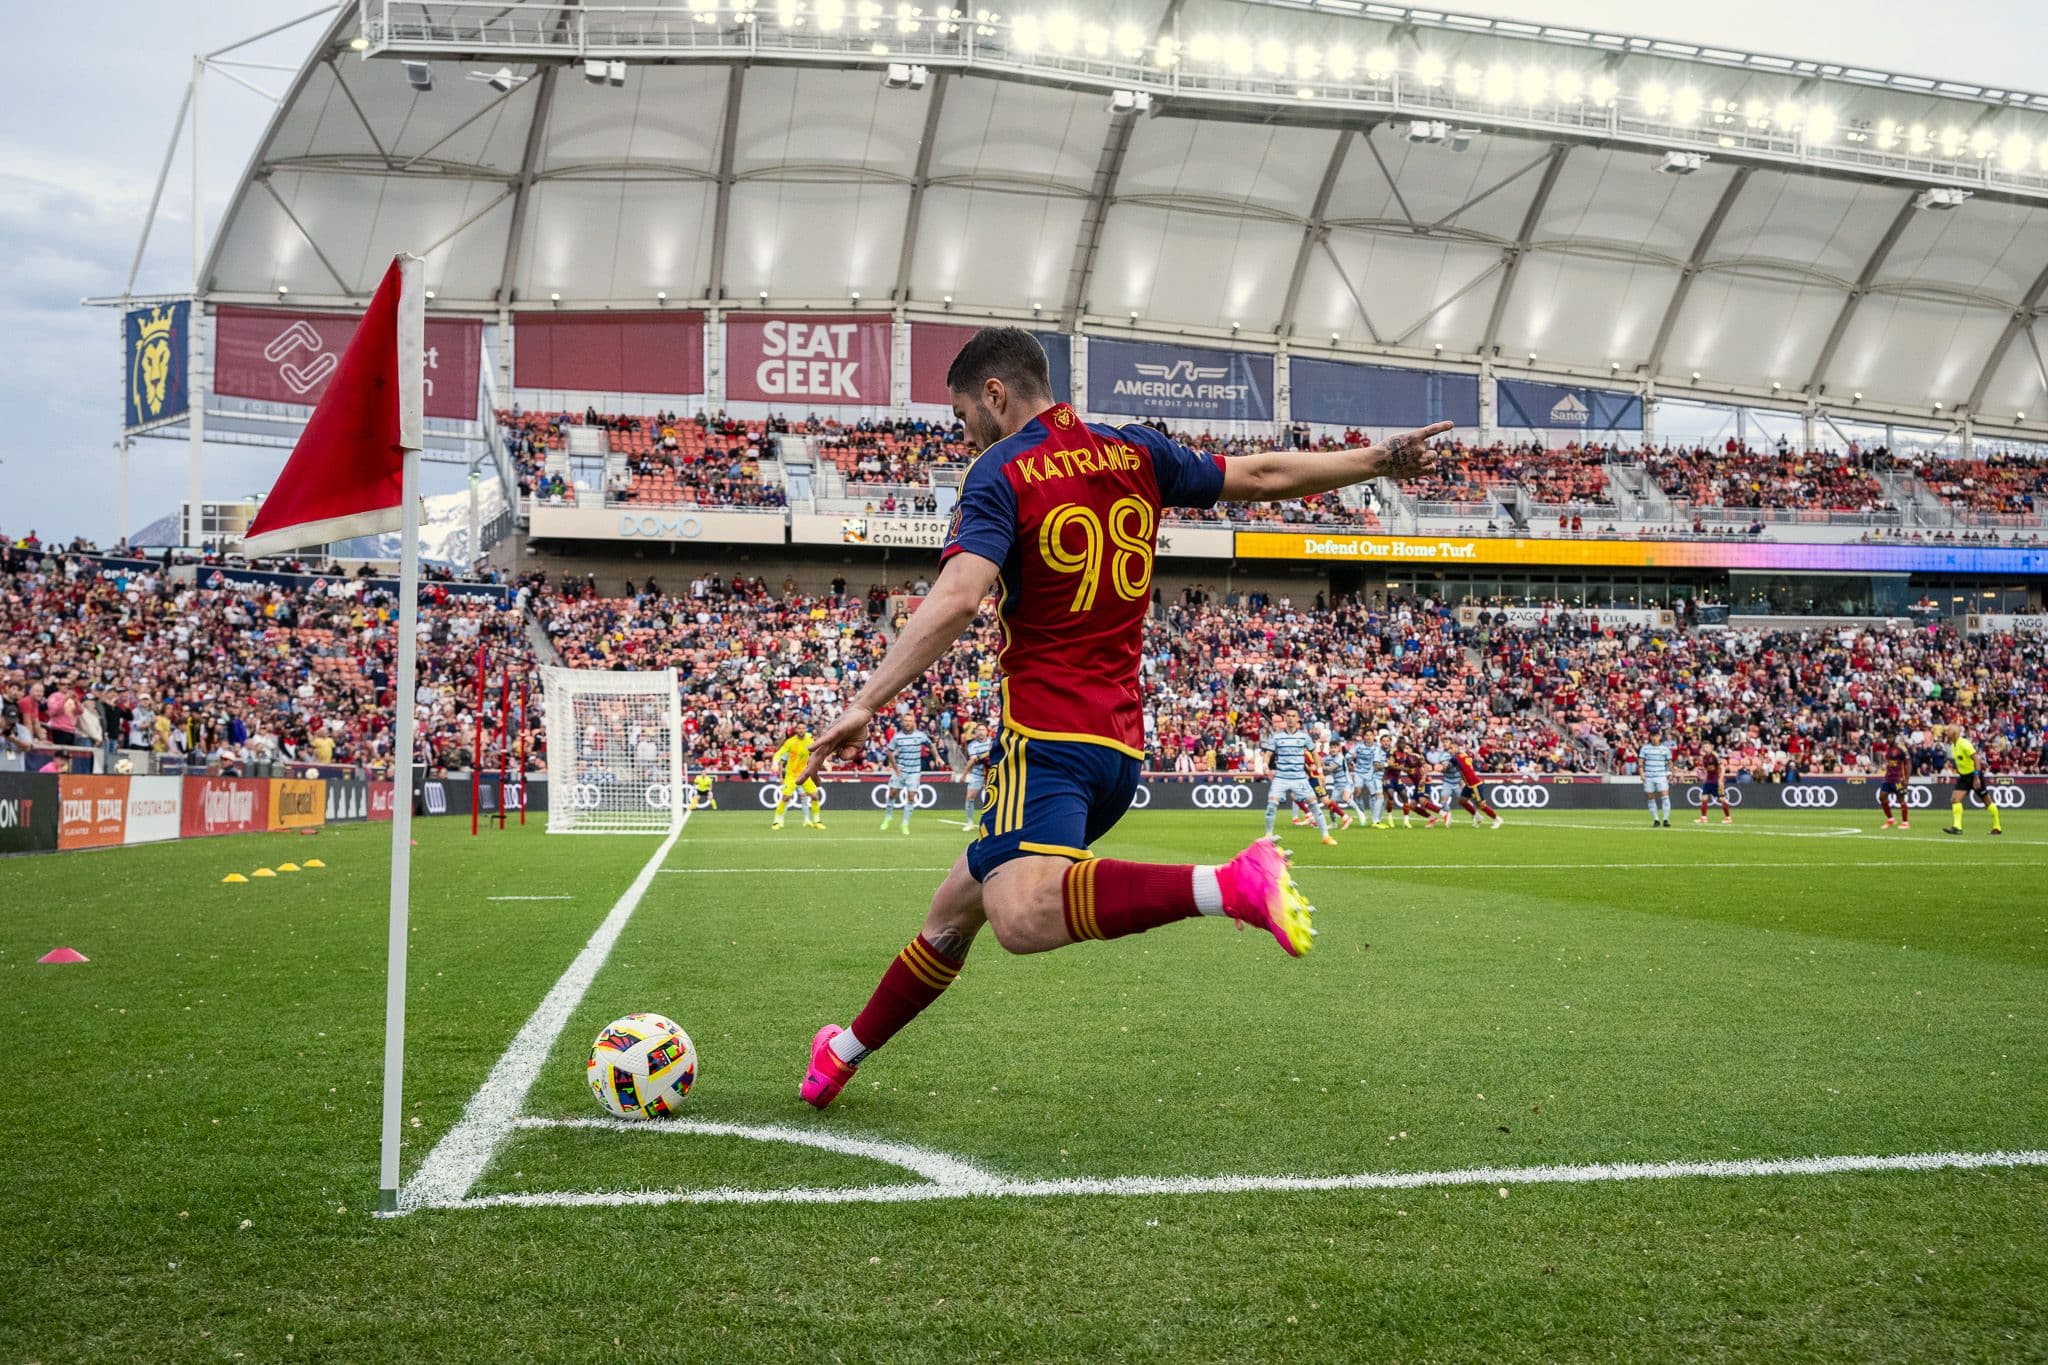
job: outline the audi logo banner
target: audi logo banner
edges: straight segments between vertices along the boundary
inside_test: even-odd
[[[1491,787],[1489,799],[1491,804],[1498,809],[1542,809],[1551,805],[1552,788],[1531,783],[1497,784]]]
[[[1796,785],[1778,787],[1778,792],[1781,804],[1787,808],[1800,809],[1833,809],[1841,803],[1842,791],[1838,787],[1804,783]]]

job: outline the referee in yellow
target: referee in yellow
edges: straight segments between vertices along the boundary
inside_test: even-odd
[[[808,762],[813,739],[808,730],[801,728],[791,733],[774,756],[771,767],[781,769],[781,783],[771,828],[778,831],[784,827],[784,812],[792,797],[801,792],[803,827],[807,829],[823,829],[819,786],[814,780],[798,781]]]
[[[1959,726],[1950,726],[1951,760],[1956,776],[1951,796],[1952,822],[1943,832],[1956,836],[1963,833],[1962,824],[1965,796],[1973,792],[1979,796],[1990,815],[1992,835],[2002,835],[2000,812],[1978,762],[1977,749]]]

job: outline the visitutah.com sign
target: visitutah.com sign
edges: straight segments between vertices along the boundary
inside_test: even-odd
[[[886,406],[891,402],[893,325],[890,317],[867,315],[748,315],[731,316],[726,323],[727,399],[802,406]]]

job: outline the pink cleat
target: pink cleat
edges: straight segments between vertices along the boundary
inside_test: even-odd
[[[821,1028],[813,1037],[809,1068],[800,1089],[800,1096],[804,1101],[821,1110],[828,1106],[855,1074],[857,1067],[841,1060],[829,1045],[833,1037],[843,1031],[840,1025],[830,1024]]]
[[[1300,957],[1310,950],[1315,933],[1312,924],[1313,908],[1301,894],[1288,871],[1287,856],[1269,835],[1256,841],[1216,871],[1226,914],[1243,926],[1266,929],[1290,956]]]

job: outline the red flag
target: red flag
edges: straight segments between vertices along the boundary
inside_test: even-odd
[[[402,256],[394,259],[278,479],[242,539],[244,554],[264,555],[400,528],[404,451],[419,448],[423,394],[424,306],[417,289],[417,258]]]

